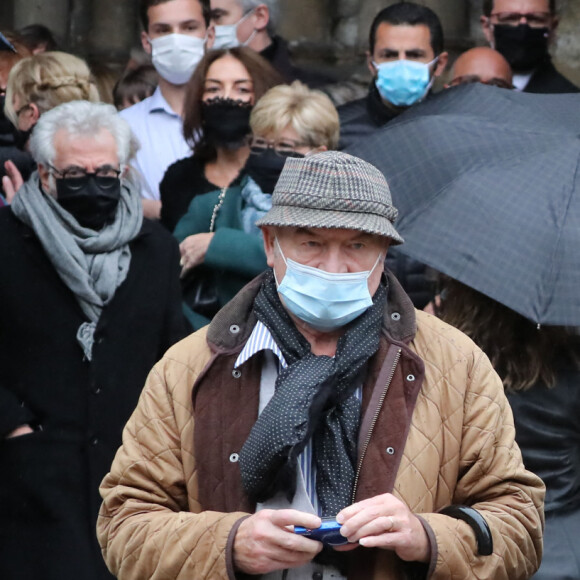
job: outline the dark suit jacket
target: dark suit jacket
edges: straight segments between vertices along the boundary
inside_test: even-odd
[[[95,525],[101,501],[98,488],[121,442],[122,429],[136,405],[149,370],[172,344],[188,332],[182,313],[179,283],[179,254],[176,242],[160,225],[146,220],[140,233],[130,244],[132,256],[128,275],[102,313],[96,329],[92,362],[86,361],[76,338],[77,330],[85,318],[75,296],[59,277],[34,232],[15,217],[9,207],[0,210],[0,502],[0,578],[7,580],[42,578],[48,580],[93,580],[111,578],[106,569],[96,540]],[[34,433],[6,440],[5,435],[18,426],[26,423],[38,426]]]
[[[554,66],[551,60],[546,60],[541,66],[536,69],[524,91],[530,93],[575,93],[580,92],[580,88],[576,86],[558,71]]]

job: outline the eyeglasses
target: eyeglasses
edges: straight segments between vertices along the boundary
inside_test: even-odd
[[[295,150],[299,147],[310,147],[310,143],[300,142],[290,139],[282,139],[278,141],[272,141],[259,137],[253,137],[250,142],[250,154],[259,155],[265,153],[268,149],[272,149],[279,157],[292,157],[301,156],[301,154]]]
[[[491,86],[494,86],[505,89],[512,89],[515,87],[502,78],[495,77],[487,80],[482,80],[480,76],[476,75],[464,75],[454,78],[449,84],[449,86],[456,86],[466,84],[479,83]]]
[[[524,18],[529,26],[533,28],[540,28],[549,27],[552,21],[552,14],[549,12],[531,12],[527,13],[509,12],[501,12],[499,13],[491,14],[491,18],[494,18],[498,24],[513,26],[518,26],[523,18]]]
[[[111,189],[116,185],[122,170],[113,167],[109,165],[105,165],[97,168],[94,172],[88,172],[85,168],[74,166],[68,168],[64,170],[60,170],[49,164],[50,171],[61,179],[65,179],[70,189],[82,189],[87,183],[89,178],[93,178],[99,187],[103,189]]]

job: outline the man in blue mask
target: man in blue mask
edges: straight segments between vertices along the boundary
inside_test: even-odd
[[[488,360],[464,334],[423,312],[415,310],[393,275],[383,270],[384,257],[389,245],[403,242],[393,224],[397,215],[384,177],[373,165],[341,152],[326,152],[287,160],[273,194],[271,210],[256,223],[262,227],[269,269],[241,290],[207,326],[173,347],[151,372],[139,404],[124,432],[124,443],[100,489],[104,500],[97,531],[109,569],[121,580],[148,578],[226,578],[258,576],[265,580],[445,578],[451,573],[460,578],[529,578],[540,564],[543,484],[524,468],[514,437],[513,422],[500,380]],[[321,533],[321,517],[332,534]]]
[[[413,105],[424,99],[431,89],[435,78],[443,73],[448,61],[448,54],[443,51],[443,32],[441,22],[435,13],[429,8],[409,2],[402,2],[383,9],[375,18],[371,26],[369,49],[367,56],[368,67],[373,77],[367,96],[344,105],[338,108],[341,124],[341,149],[345,149],[356,140],[383,126]]]

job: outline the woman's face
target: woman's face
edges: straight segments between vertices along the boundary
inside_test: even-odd
[[[292,153],[298,153],[304,155],[314,151],[318,152],[326,150],[325,146],[315,148],[303,141],[293,127],[289,123],[282,131],[278,132],[271,131],[263,135],[255,134],[252,141],[252,149],[256,151],[260,148],[266,148],[270,147],[275,149],[277,153],[283,156],[292,156]]]
[[[249,73],[245,67],[240,61],[230,54],[226,54],[211,64],[207,72],[204,84],[204,89],[202,99],[205,102],[212,99],[219,98],[237,100],[254,104],[254,97],[253,82]]]

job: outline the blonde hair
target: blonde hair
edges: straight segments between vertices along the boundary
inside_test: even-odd
[[[290,85],[280,85],[272,88],[257,102],[251,114],[250,125],[254,134],[264,135],[270,133],[280,133],[289,125],[293,127],[301,140],[312,147],[326,146],[330,151],[338,148],[339,136],[339,118],[335,107],[329,97],[321,91],[310,89],[299,81],[295,81]]]
[[[5,111],[8,118],[17,126],[18,121],[14,105],[14,98],[18,99],[20,107],[30,104],[35,104],[41,114],[60,104],[75,100],[99,101],[99,94],[92,80],[90,71],[86,63],[81,59],[67,53],[55,51],[42,53],[25,58],[16,64],[10,72],[7,84]]]

